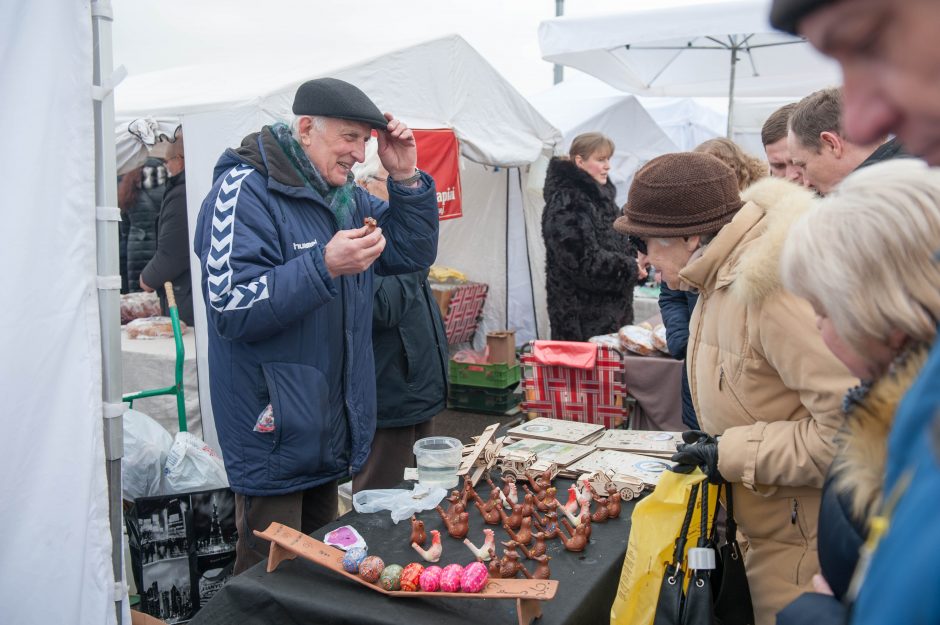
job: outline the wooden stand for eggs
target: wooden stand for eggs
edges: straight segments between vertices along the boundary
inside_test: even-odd
[[[273,572],[282,561],[301,557],[331,570],[373,590],[392,597],[445,597],[459,599],[515,599],[519,625],[529,625],[542,614],[540,602],[552,599],[557,594],[558,580],[498,579],[489,579],[480,593],[425,592],[421,591],[388,591],[344,570],[342,564],[344,552],[280,523],[272,523],[264,532],[254,531],[255,535],[271,542],[267,572]]]

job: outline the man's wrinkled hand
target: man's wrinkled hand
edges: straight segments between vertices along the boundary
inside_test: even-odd
[[[370,267],[380,255],[384,249],[386,244],[381,228],[376,227],[372,232],[367,234],[367,227],[348,230],[342,230],[336,233],[324,248],[323,256],[329,274],[334,277],[361,273]]]
[[[704,432],[699,430],[691,430],[683,433],[683,443],[677,445],[677,451],[670,459],[678,464],[672,470],[682,473],[691,472],[696,467],[700,468],[712,484],[720,484],[725,482],[718,469],[718,440]]]

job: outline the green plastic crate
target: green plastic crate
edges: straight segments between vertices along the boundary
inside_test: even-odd
[[[457,385],[451,384],[448,395],[448,408],[456,410],[496,414],[503,414],[515,408],[521,401],[522,395],[516,393],[511,389],[502,389],[496,390],[478,387]]]
[[[489,364],[463,363],[450,360],[449,369],[450,384],[498,389],[504,389],[516,385],[521,379],[521,366],[518,364],[510,366],[505,363]]]

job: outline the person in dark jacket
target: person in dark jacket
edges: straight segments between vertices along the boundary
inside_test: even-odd
[[[637,281],[636,251],[630,246],[626,237],[614,231],[610,226],[620,213],[616,203],[616,190],[608,175],[615,144],[601,133],[585,133],[573,139],[568,157],[553,158],[549,164],[543,193],[545,204],[542,219],[542,233],[546,249],[546,288],[552,340],[584,341],[593,336],[612,333],[633,321],[633,290]]]
[[[327,77],[304,82],[295,93],[292,125],[278,123],[247,136],[237,150],[226,150],[216,166],[213,186],[201,207],[194,246],[204,270],[201,285],[207,309],[211,402],[230,487],[235,492],[237,537],[235,571],[239,573],[267,556],[268,544],[251,533],[275,521],[308,533],[336,517],[338,500],[337,481],[361,471],[370,450],[376,419],[375,366],[372,342],[373,274],[396,275],[427,269],[436,257],[439,222],[434,181],[416,168],[417,153],[412,130],[388,113],[382,114],[365,93],[347,82]],[[379,159],[390,173],[388,204],[355,185],[350,170],[359,161],[374,129],[377,133]]]
[[[122,293],[138,292],[142,290],[139,284],[140,273],[155,254],[157,246],[157,222],[164,194],[167,175],[162,159],[151,157],[145,161],[143,166],[132,170],[119,177],[118,186],[118,202],[121,213],[120,236],[120,268],[122,279]]]
[[[699,295],[691,290],[670,289],[664,282],[660,287],[660,294],[658,302],[663,323],[666,329],[666,341],[670,355],[677,360],[685,360],[689,335],[689,323]],[[687,368],[683,366],[681,380],[682,404],[682,422],[689,430],[700,430],[690,391]]]
[[[158,291],[164,315],[169,315],[167,298],[163,285],[168,280],[172,285],[180,319],[191,327],[194,322],[194,316],[190,264],[188,219],[186,202],[184,152],[182,135],[179,128],[166,153],[166,167],[168,179],[157,225],[157,251],[141,272],[139,279],[141,288],[146,291]]]
[[[940,315],[940,270],[934,256],[940,237],[940,173],[928,170],[922,162],[905,159],[865,168],[847,177],[833,193],[795,224],[785,244],[780,267],[787,287],[812,303],[818,314],[818,324],[829,349],[863,382],[846,396],[847,421],[839,440],[840,448],[825,482],[819,520],[819,557],[823,579],[816,580],[817,593],[804,594],[779,613],[777,621],[780,625],[822,625],[846,622],[846,606],[854,600],[849,586],[872,521],[882,503],[888,438],[900,401],[923,367]],[[867,290],[878,295],[869,299],[855,296]]]
[[[446,407],[447,385],[448,347],[444,323],[428,282],[428,270],[395,276],[376,276],[374,286],[373,319],[372,330],[375,359],[377,413],[376,430],[369,457],[362,469],[353,479],[353,492],[370,489],[392,488],[401,482],[405,467],[413,466],[413,446],[417,440],[434,435],[433,418]],[[389,199],[387,183],[388,173],[379,160],[375,144],[370,141],[364,162],[354,168],[357,182],[371,194],[385,201]]]

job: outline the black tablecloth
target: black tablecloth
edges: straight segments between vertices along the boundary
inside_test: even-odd
[[[273,573],[266,573],[266,561],[231,580],[200,611],[192,622],[196,625],[248,625],[329,623],[354,625],[484,623],[490,625],[517,622],[515,600],[388,597],[363,587],[327,569],[300,558],[282,563]],[[590,545],[580,554],[566,551],[558,538],[547,542],[552,578],[560,581],[557,597],[542,604],[543,616],[536,623],[546,625],[569,623],[588,624],[609,622],[610,607],[614,599],[625,552],[634,502],[625,503],[619,519],[593,525]],[[393,525],[388,512],[361,514],[351,512],[312,535],[321,541],[327,532],[343,525],[353,525],[369,544],[369,555],[379,555],[386,564],[396,563],[403,566],[414,561],[427,565],[409,544],[410,524],[407,520]],[[454,563],[465,565],[473,560],[472,554],[462,542],[448,536],[437,513],[432,510],[418,514],[428,530],[441,529],[443,552],[439,566]],[[483,528],[488,527],[495,530],[497,540],[509,540],[504,528],[484,524],[477,509],[472,505],[469,539],[478,546],[483,542]],[[565,493],[571,481],[555,480],[559,493]],[[479,494],[485,498],[490,489],[482,481]],[[522,556],[521,560],[533,572],[535,563]]]

